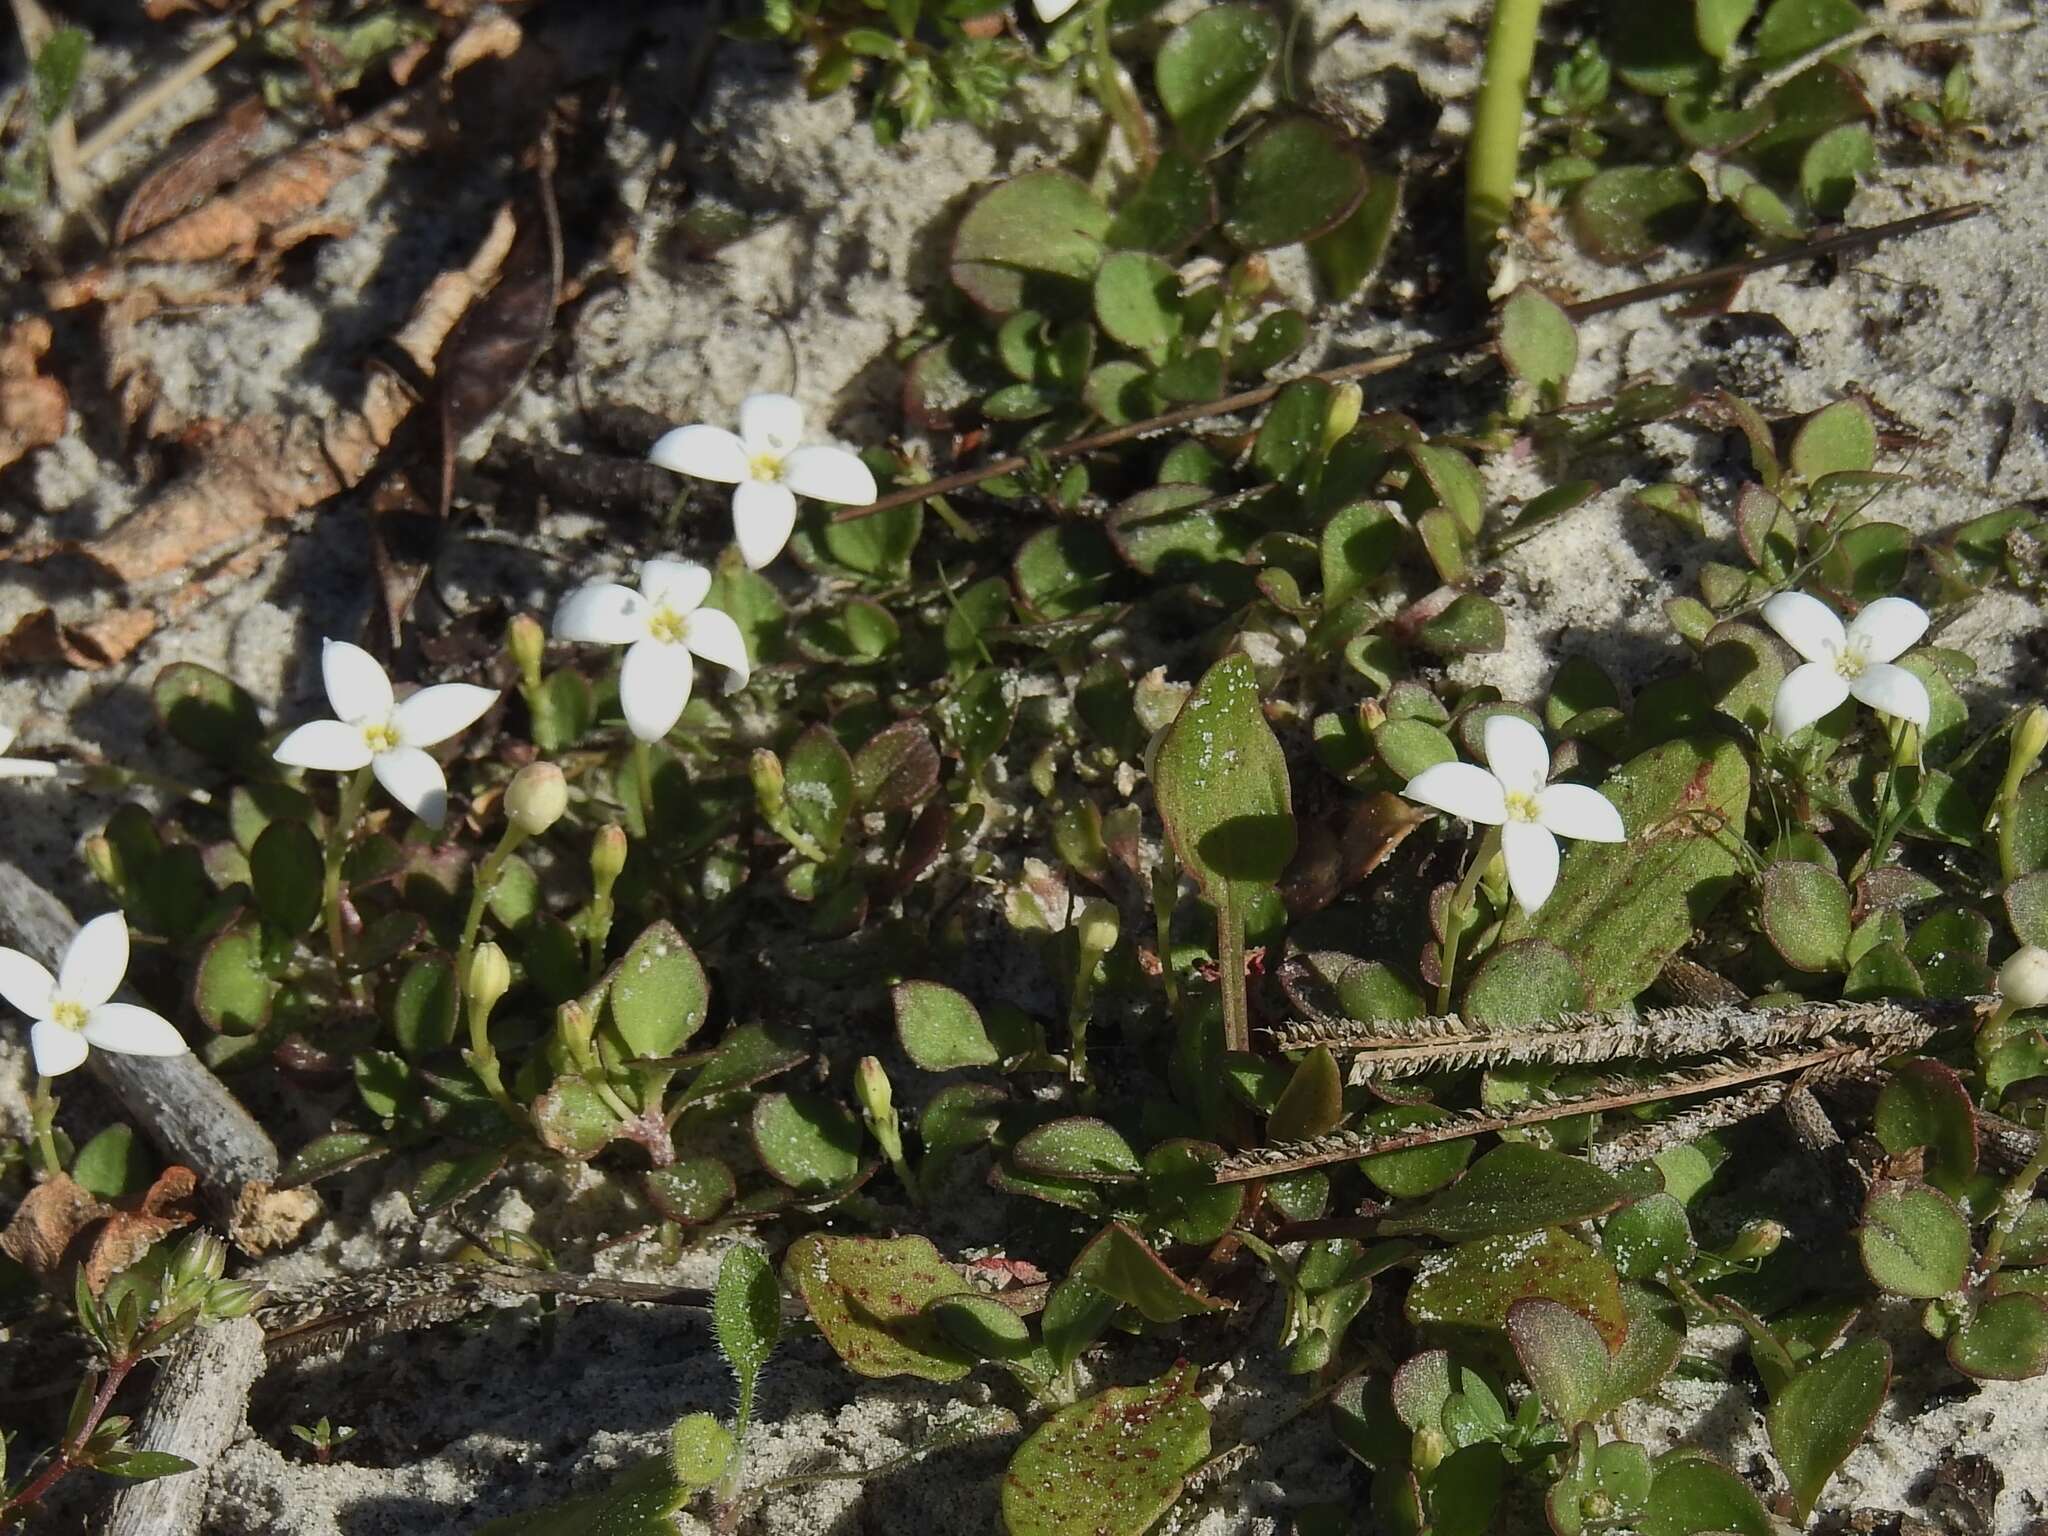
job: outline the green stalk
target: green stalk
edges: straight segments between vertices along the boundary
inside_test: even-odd
[[[353,773],[344,788],[334,820],[330,823],[324,854],[323,885],[323,909],[330,946],[337,971],[345,964],[345,934],[341,906],[341,890],[343,866],[356,824],[360,819],[373,779],[372,768],[366,766]]]
[[[54,1141],[54,1119],[57,1107],[49,1079],[38,1072],[32,1104],[32,1131],[40,1165],[45,1174],[53,1177],[63,1172]]]
[[[458,995],[466,1000],[469,976],[484,910],[509,857],[527,836],[516,824],[508,821],[497,845],[480,863],[473,880],[471,898],[465,918],[455,963],[455,973]]]
[[[632,756],[637,793],[625,805],[631,834],[637,838],[646,838],[653,816],[652,753],[650,744],[636,738],[633,745]]]
[[[1509,222],[1519,161],[1520,143],[1542,5],[1540,0],[1496,0],[1489,32],[1481,81],[1474,107],[1468,147],[1465,222],[1468,263],[1475,280],[1484,285],[1488,259],[1500,230]]]
[[[2041,1147],[2034,1156],[2014,1177],[2002,1191],[1992,1229],[1985,1242],[1980,1267],[1986,1275],[1996,1273],[2002,1261],[2003,1249],[2031,1201],[2034,1189],[2048,1170],[2048,1137],[2044,1137]]]
[[[1092,51],[1090,75],[1094,93],[1125,139],[1133,160],[1142,168],[1149,168],[1154,157],[1151,139],[1128,93],[1124,90],[1111,46],[1108,0],[1094,0],[1089,16]]]
[[[1480,879],[1500,852],[1502,839],[1500,827],[1492,827],[1485,835],[1450,903],[1445,916],[1445,934],[1442,951],[1436,1012],[1447,1017],[1452,1011],[1452,998],[1459,947]]]

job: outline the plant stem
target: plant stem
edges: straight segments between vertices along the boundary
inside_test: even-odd
[[[1485,287],[1488,259],[1499,232],[1509,221],[1542,0],[1495,0],[1480,85],[1474,105],[1467,160],[1465,230],[1469,269],[1475,282]]]
[[[1473,905],[1478,883],[1501,849],[1501,833],[1498,827],[1488,829],[1446,911],[1436,1012],[1444,1017],[1451,1014],[1456,962],[1468,915]]]
[[[1269,402],[1291,384],[1305,378],[1333,383],[1381,375],[1430,358],[1495,347],[1498,332],[1491,324],[1482,329],[1271,382],[1212,402],[1189,405],[1154,417],[1034,449],[1031,455],[1009,454],[976,467],[897,489],[866,505],[844,508],[832,516],[835,523],[857,520],[926,499],[967,489],[991,478],[1021,472],[1037,460],[1056,462],[1149,436],[1192,422],[1252,409]],[[1683,293],[1720,288],[1739,278],[1959,222],[1988,211],[1984,203],[1966,203],[1854,230],[1780,251],[1563,305],[1568,317],[1581,320]]]
[[[1988,1277],[2000,1267],[2003,1249],[2029,1204],[2034,1190],[2048,1169],[2048,1137],[2044,1137],[2041,1145],[2033,1157],[2006,1186],[2001,1195],[1994,1224],[1986,1240],[1981,1259],[1982,1272]]]
[[[323,905],[326,929],[334,961],[338,971],[344,966],[346,945],[341,900],[343,866],[355,827],[361,816],[373,779],[372,768],[365,766],[354,773],[344,787],[334,819],[330,824],[324,854]]]
[[[652,752],[649,742],[635,738],[632,754],[636,793],[625,806],[629,820],[629,830],[635,838],[646,838],[653,817]]]
[[[1089,16],[1092,51],[1090,76],[1093,91],[1125,140],[1134,162],[1142,168],[1148,168],[1154,158],[1150,136],[1129,94],[1123,87],[1120,70],[1112,51],[1109,18],[1109,0],[1094,0]]]
[[[1234,901],[1226,898],[1218,913],[1217,967],[1223,1012],[1224,1046],[1228,1052],[1244,1052],[1250,1049],[1248,1004],[1246,984],[1246,953],[1243,915]]]
[[[508,821],[496,847],[479,863],[473,880],[471,898],[464,922],[455,963],[455,982],[458,1004],[466,1016],[471,1045],[471,1064],[493,1099],[516,1122],[526,1118],[505,1089],[488,1031],[488,1010],[478,1009],[469,1002],[469,978],[484,910],[510,856],[527,836],[517,824]]]
[[[79,1465],[77,1459],[105,1416],[117,1391],[140,1357],[110,1361],[89,1410],[75,1435],[60,1447],[57,1455],[34,1480],[0,1505],[0,1528],[13,1525],[22,1515],[36,1506],[60,1480]]]
[[[58,1104],[52,1093],[52,1086],[48,1078],[38,1073],[33,1097],[31,1120],[39,1164],[47,1175],[54,1176],[63,1171],[54,1140],[54,1119]]]

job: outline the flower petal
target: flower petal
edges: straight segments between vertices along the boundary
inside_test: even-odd
[[[673,429],[656,441],[649,453],[650,462],[679,474],[726,483],[740,483],[751,476],[750,456],[745,445],[738,436],[723,429],[699,424]]]
[[[697,656],[723,667],[729,672],[725,690],[730,693],[746,686],[751,672],[751,664],[743,634],[732,616],[718,609],[700,608],[684,617],[683,640],[687,648]]]
[[[1838,616],[1820,600],[1802,592],[1785,592],[1774,595],[1764,603],[1760,616],[1805,660],[1811,662],[1827,661],[1839,654],[1846,644],[1846,632]]]
[[[16,735],[16,729],[10,726],[0,722],[0,754],[5,754],[11,747]]]
[[[125,1054],[164,1057],[186,1054],[190,1047],[173,1024],[153,1011],[137,1005],[109,1002],[93,1008],[83,1028],[83,1039],[94,1047]]]
[[[48,1019],[54,1004],[55,981],[46,967],[25,953],[9,948],[0,948],[0,997],[16,1010],[32,1019]]]
[[[1033,0],[1034,9],[1040,21],[1050,23],[1064,15],[1077,4],[1079,0]]]
[[[1408,798],[1471,821],[1491,825],[1501,824],[1506,818],[1505,792],[1499,780],[1482,768],[1461,762],[1445,762],[1426,769],[1409,780],[1402,792]]]
[[[420,689],[398,704],[392,716],[392,724],[402,747],[426,747],[446,740],[473,725],[499,697],[498,690],[458,683],[435,685]]]
[[[615,582],[591,582],[571,593],[557,608],[551,629],[555,638],[568,641],[616,645],[629,644],[645,635],[648,615],[648,604],[638,591]]]
[[[60,776],[61,768],[57,763],[35,759],[0,758],[0,779],[13,779],[28,780],[54,778]]]
[[[393,692],[384,669],[368,652],[352,643],[330,640],[324,641],[322,653],[323,678],[330,703],[338,720],[351,723],[383,723],[390,715],[393,705]]]
[[[91,1009],[108,1001],[119,988],[127,972],[130,955],[129,929],[124,914],[112,911],[86,922],[72,939],[61,961],[55,993],[62,1000]]]
[[[1929,721],[1930,699],[1924,683],[1910,671],[1892,664],[1879,662],[1869,665],[1850,685],[1850,692],[1859,700],[1874,709],[1924,728]]]
[[[828,502],[851,505],[863,505],[877,499],[878,488],[872,472],[857,455],[846,449],[825,445],[814,445],[796,449],[783,459],[780,478],[782,483],[797,494]]]
[[[1869,662],[1886,663],[1893,661],[1919,641],[1929,627],[1930,615],[1916,603],[1900,597],[1883,597],[1867,605],[1847,627],[1847,643]]]
[[[649,640],[638,642],[626,652],[620,671],[619,699],[630,730],[638,740],[651,742],[663,739],[676,724],[691,694],[694,666],[686,645]]]
[[[802,407],[792,396],[776,393],[762,393],[749,396],[741,403],[739,436],[751,454],[787,455],[802,442],[804,424]]]
[[[1510,888],[1526,913],[1535,913],[1552,893],[1558,878],[1560,855],[1556,837],[1544,827],[1531,822],[1509,822],[1502,829],[1502,850],[1507,866]]]
[[[1598,789],[1570,783],[1556,783],[1547,786],[1536,797],[1539,823],[1555,835],[1583,841],[1618,843],[1628,840],[1619,810]]]
[[[734,495],[733,508],[735,540],[747,565],[756,571],[770,564],[786,545],[794,526],[796,507],[795,495],[786,487],[778,484],[751,481],[740,486]]]
[[[418,746],[402,745],[376,755],[372,765],[376,778],[386,791],[430,827],[438,829],[445,821],[447,810],[446,780],[440,765]]]
[[[82,1033],[47,1020],[41,1020],[31,1026],[30,1039],[33,1058],[37,1073],[46,1078],[56,1077],[74,1070],[84,1062],[88,1053],[88,1044]]]
[[[1541,732],[1526,720],[1511,714],[1497,714],[1487,718],[1483,725],[1482,744],[1488,767],[1508,792],[1535,795],[1549,779],[1550,753]]]
[[[310,722],[291,732],[273,752],[274,760],[288,766],[350,773],[371,762],[372,753],[361,727],[336,720]]]
[[[1798,730],[1817,721],[1837,707],[1849,696],[1849,685],[1832,664],[1824,662],[1811,662],[1794,669],[1779,686],[1773,704],[1772,729],[1779,737],[1788,737]]]
[[[701,605],[712,584],[713,576],[709,568],[694,561],[657,559],[644,562],[640,568],[639,587],[649,603],[665,606],[678,614],[687,614]]]

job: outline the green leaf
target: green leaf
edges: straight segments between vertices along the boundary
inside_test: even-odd
[[[1667,960],[1689,941],[1732,887],[1737,862],[1727,848],[1728,828],[1742,828],[1749,798],[1749,767],[1739,746],[1726,738],[1703,736],[1667,741],[1622,766],[1601,787],[1621,813],[1631,841],[1617,845],[1573,842],[1562,864],[1559,883],[1534,919],[1516,907],[1503,924],[1502,942],[1540,936],[1573,957],[1587,981],[1586,1008],[1603,1011],[1626,1005],[1647,989]]]
[[[1285,757],[1262,709],[1256,677],[1248,657],[1231,654],[1211,668],[1182,707],[1160,745],[1153,768],[1159,810],[1180,861],[1196,879],[1211,903],[1240,923],[1260,892],[1276,883],[1294,853],[1296,833]]]
[[[2035,1294],[2017,1292],[1993,1297],[1975,1308],[1950,1336],[1947,1346],[1948,1359],[1956,1369],[1979,1380],[2023,1380],[2048,1374],[2048,1301]]]
[[[804,1300],[821,1335],[853,1372],[871,1378],[910,1375],[937,1382],[956,1382],[970,1370],[973,1359],[945,1336],[925,1312],[932,1300],[970,1290],[927,1238],[913,1236],[894,1239],[840,1237],[811,1233],[790,1244],[783,1261],[783,1283]]]
[[[1767,867],[1762,874],[1759,913],[1765,933],[1786,964],[1805,972],[1841,971],[1847,968],[1847,948],[1850,937],[1850,895],[1842,880],[1831,871],[1816,864],[1780,860]]]
[[[1737,38],[1757,9],[1757,0],[1695,0],[1694,28],[1699,44],[1708,53],[1718,59],[1726,59],[1734,48]]]
[[[1919,1148],[1928,1148],[1927,1180],[1950,1195],[1960,1195],[1978,1166],[1976,1112],[1969,1088],[1953,1069],[1940,1062],[1918,1058],[1901,1064],[1888,1075],[1873,1114],[1872,1130],[1888,1156],[1903,1157]]]
[[[1240,249],[1263,250],[1306,240],[1334,229],[1360,206],[1368,185],[1368,172],[1352,145],[1336,130],[1318,118],[1302,116],[1284,119],[1261,130],[1239,155],[1222,230]]]
[[[1309,249],[1324,290],[1333,302],[1352,300],[1381,268],[1400,214],[1403,183],[1398,175],[1378,175],[1370,177],[1366,193],[1356,209],[1334,228],[1310,240]]]
[[[1877,445],[1876,424],[1867,407],[1859,400],[1836,401],[1808,418],[1794,437],[1789,455],[1791,472],[1810,483],[1828,474],[1869,471],[1875,464]]]
[[[769,1261],[747,1243],[733,1243],[722,1260],[714,1292],[712,1313],[714,1332],[721,1351],[734,1372],[740,1392],[734,1420],[737,1433],[743,1436],[749,1422],[758,1376],[779,1343],[781,1328],[781,1292]]]
[[[1461,594],[1416,632],[1417,643],[1426,650],[1445,658],[1499,652],[1506,642],[1506,621],[1501,609],[1490,599],[1478,593],[1468,592]],[[1427,517],[1440,515],[1432,511]]]
[[[1398,1198],[1420,1198],[1446,1186],[1464,1170],[1476,1146],[1472,1138],[1462,1138],[1364,1158],[1358,1164],[1359,1171],[1386,1195]],[[1448,1112],[1434,1105],[1384,1105],[1361,1116],[1360,1130],[1379,1133],[1439,1123],[1449,1118]]]
[[[272,821],[257,838],[248,855],[255,902],[266,924],[286,935],[307,932],[320,920],[323,908],[323,855],[319,840],[305,821],[280,819]]]
[[[1186,1478],[1209,1456],[1210,1416],[1196,1393],[1198,1368],[1184,1361],[1153,1382],[1139,1387],[1113,1388],[1056,1412],[1025,1441],[1011,1461],[1002,1482],[1002,1512],[1008,1536],[1143,1536],[1176,1501]]]
[[[1873,1425],[1889,1385],[1892,1363],[1890,1347],[1881,1340],[1865,1337],[1807,1365],[1776,1395],[1765,1416],[1770,1444],[1791,1489],[1797,1520],[1805,1522],[1829,1481]]]
[[[1799,58],[1830,41],[1862,27],[1866,18],[1856,0],[1775,0],[1766,11],[1753,42],[1757,67],[1768,71]]]
[[[1697,1251],[1685,1207],[1676,1197],[1660,1190],[1622,1208],[1609,1216],[1602,1229],[1602,1246],[1625,1280],[1650,1280],[1668,1267],[1685,1268]]]
[[[1874,1186],[1865,1204],[1857,1238],[1865,1270],[1882,1290],[1914,1299],[1931,1300],[1962,1289],[1973,1254],[1968,1223],[1956,1205],[1939,1191],[1924,1185],[1902,1181],[1885,1181]]]
[[[1050,620],[1072,617],[1099,606],[1109,598],[1124,571],[1113,545],[1098,524],[1067,520],[1033,534],[1019,548],[1011,569],[1020,605],[1035,618]]]
[[[420,1171],[408,1192],[409,1201],[416,1215],[423,1219],[438,1215],[487,1185],[504,1166],[508,1154],[502,1149],[492,1149],[432,1162]]]
[[[1100,1337],[1120,1308],[1118,1300],[1081,1279],[1068,1278],[1054,1285],[1041,1318],[1041,1332],[1055,1370],[1063,1374]]]
[[[676,1480],[682,1487],[694,1492],[712,1488],[726,1474],[738,1451],[738,1438],[710,1413],[687,1414],[675,1424],[671,1433],[670,1463]],[[737,1421],[743,1433],[746,1416],[743,1408]]]
[[[854,801],[853,765],[850,756],[829,729],[822,725],[813,725],[795,741],[784,762],[785,794],[796,825],[829,854],[838,850]]]
[[[477,1536],[672,1536],[677,1524],[669,1516],[701,1488],[682,1481],[677,1466],[684,1458],[684,1424],[678,1424],[671,1454],[647,1458],[617,1477],[608,1490],[493,1522],[477,1531]],[[688,1432],[691,1469],[700,1469],[716,1440],[709,1432],[694,1429]]]
[[[919,1067],[932,1072],[965,1067],[994,1065],[1001,1056],[989,1039],[977,1009],[964,995],[942,984],[926,981],[907,981],[892,988],[891,995],[899,1038],[906,1054]]]
[[[124,1449],[104,1453],[93,1457],[90,1463],[95,1470],[133,1482],[145,1482],[196,1470],[196,1464],[178,1455],[161,1451]]]
[[[1511,374],[1534,390],[1541,405],[1563,404],[1579,351],[1574,323],[1560,305],[1537,289],[1525,285],[1518,288],[1502,308],[1499,330],[1499,345],[1502,359]]]
[[[709,990],[705,974],[693,950],[671,923],[660,920],[642,932],[601,983],[609,1023],[635,1058],[650,1059],[674,1054],[700,1030],[708,1014]]]
[[[384,1138],[365,1132],[338,1132],[314,1139],[288,1159],[274,1186],[279,1189],[294,1188],[343,1171],[389,1152],[392,1146]]]
[[[573,1159],[588,1160],[609,1144],[621,1128],[617,1114],[604,1100],[593,1085],[577,1077],[562,1077],[534,1100],[531,1108],[535,1131],[544,1146]]]
[[[1776,1536],[1779,1529],[1745,1481],[1701,1452],[1681,1449],[1668,1452],[1657,1460],[1647,1508],[1639,1523],[1642,1536],[1701,1536],[1705,1533],[1732,1533],[1736,1536]]]
[[[1238,1219],[1246,1195],[1242,1184],[1216,1185],[1212,1169],[1223,1153],[1215,1143],[1173,1138],[1149,1149],[1144,1158],[1148,1221],[1176,1242],[1208,1245],[1220,1239]]]
[[[1109,213],[1080,179],[1060,170],[1039,170],[998,183],[975,202],[961,222],[953,245],[950,271],[954,282],[979,306],[1004,315],[1025,307],[1027,286],[1033,274],[1080,281],[1091,278],[1103,255],[1102,240],[1110,225]]]
[[[1627,1402],[1653,1394],[1678,1363],[1686,1337],[1686,1322],[1681,1308],[1666,1293],[1627,1281],[1620,1288],[1627,1332],[1618,1350],[1612,1355],[1602,1408],[1609,1413]]]
[[[1606,264],[1641,263],[1692,231],[1708,205],[1707,189],[1697,174],[1684,166],[1622,166],[1602,171],[1575,187],[1567,204],[1567,218],[1574,237],[1587,254]]]
[[[90,35],[76,26],[62,26],[51,31],[36,54],[33,66],[36,117],[46,131],[62,116],[72,100],[90,44]],[[181,1462],[178,1471],[189,1465]]]
[[[156,1163],[130,1126],[118,1122],[105,1127],[78,1150],[70,1169],[70,1177],[89,1193],[108,1201],[148,1189],[155,1175]]]
[[[1504,1329],[1509,1308],[1523,1298],[1540,1297],[1556,1301],[1590,1319],[1610,1348],[1620,1347],[1629,1325],[1614,1267],[1602,1256],[1558,1229],[1547,1229],[1537,1233],[1482,1238],[1423,1256],[1405,1303],[1408,1320],[1433,1338],[1485,1348]]]
[[[268,1023],[277,987],[264,965],[261,936],[250,927],[232,927],[217,935],[202,952],[194,984],[194,1005],[202,1020],[217,1034],[255,1035]]]
[[[1609,1354],[1605,1340],[1591,1322],[1577,1312],[1546,1298],[1526,1298],[1511,1305],[1505,1318],[1508,1337],[1524,1373],[1552,1418],[1568,1431],[1593,1417],[1600,1408],[1608,1374]]]
[[[666,1166],[647,1170],[642,1176],[642,1188],[650,1204],[666,1220],[683,1225],[702,1225],[715,1219],[737,1194],[734,1176],[723,1161],[709,1156],[684,1157]]]
[[[1012,1160],[1025,1172],[1057,1178],[1096,1182],[1119,1182],[1137,1177],[1144,1170],[1128,1142],[1106,1122],[1088,1117],[1072,1116],[1047,1122],[1022,1136],[1012,1151]]]
[[[1217,222],[1216,190],[1207,170],[1188,152],[1171,147],[1159,156],[1145,182],[1122,202],[1105,238],[1112,248],[1172,254],[1186,247]]]
[[[242,767],[262,758],[263,726],[254,698],[230,679],[196,662],[173,662],[158,673],[150,688],[157,717],[173,739],[220,767]]]
[[[1172,1271],[1136,1232],[1122,1222],[1112,1222],[1090,1241],[1072,1265],[1069,1275],[1132,1307],[1151,1322],[1168,1323],[1215,1310],[1227,1305],[1200,1292]]]
[[[1286,385],[1271,406],[1254,442],[1252,465],[1266,480],[1289,485],[1320,457],[1324,427],[1327,420],[1332,387],[1321,380],[1303,379]]]
[[[1320,553],[1325,613],[1333,611],[1353,595],[1381,579],[1391,567],[1405,541],[1405,532],[1398,517],[1383,502],[1361,501],[1345,505],[1331,514],[1322,531]]]
[[[1016,1311],[991,1295],[964,1294],[940,1297],[927,1305],[926,1314],[952,1342],[978,1359],[1016,1361],[1028,1358],[1036,1347],[1029,1328]]]
[[[750,1121],[753,1139],[763,1163],[775,1178],[805,1196],[824,1196],[849,1186],[861,1172],[862,1133],[859,1119],[837,1101],[809,1093],[772,1092],[759,1098]]]
[[[1334,1057],[1327,1047],[1316,1047],[1301,1060],[1273,1108],[1265,1129],[1270,1142],[1300,1141],[1319,1136],[1335,1128],[1343,1118],[1343,1080]]]
[[[1462,997],[1463,1012],[1477,1021],[1498,1025],[1538,1022],[1585,1007],[1586,981],[1568,955],[1541,939],[1524,939],[1489,950]]]
[[[1179,277],[1176,269],[1156,256],[1141,251],[1119,251],[1106,258],[1096,275],[1093,293],[1094,312],[1102,330],[1114,340],[1157,358],[1181,332],[1183,321]]]
[[[452,961],[446,955],[434,954],[413,961],[393,994],[391,1020],[393,1035],[406,1057],[416,1060],[451,1045],[455,1035],[459,994]]]
[[[833,521],[835,509],[823,503],[808,502],[802,507],[791,547],[805,568],[828,575],[851,576],[880,584],[900,581],[906,575],[923,527],[923,502],[917,502],[847,522]]]
[[[1418,1211],[1383,1219],[1379,1229],[1383,1235],[1424,1234],[1452,1240],[1511,1234],[1586,1220],[1614,1209],[1624,1197],[1623,1187],[1613,1176],[1577,1157],[1524,1143],[1502,1143],[1473,1164],[1465,1176]]]
[[[1172,33],[1160,47],[1154,65],[1155,83],[1161,102],[1187,150],[1198,157],[1214,145],[1263,77],[1281,47],[1281,24],[1266,12],[1246,3],[1208,6]]]
[[[1809,146],[1801,162],[1800,175],[1801,191],[1810,209],[1823,218],[1839,217],[1853,197],[1858,179],[1874,171],[1877,163],[1876,149],[1869,127],[1861,122],[1839,125],[1820,136]]]

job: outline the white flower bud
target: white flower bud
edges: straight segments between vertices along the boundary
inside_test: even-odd
[[[2014,953],[2001,967],[1998,978],[2000,992],[2009,1004],[2018,1009],[2031,1009],[2048,1006],[2048,950],[2027,944]]]
[[[521,769],[506,788],[504,802],[507,818],[527,836],[537,836],[546,832],[566,811],[568,800],[566,781],[560,768],[549,762],[534,762]]]

